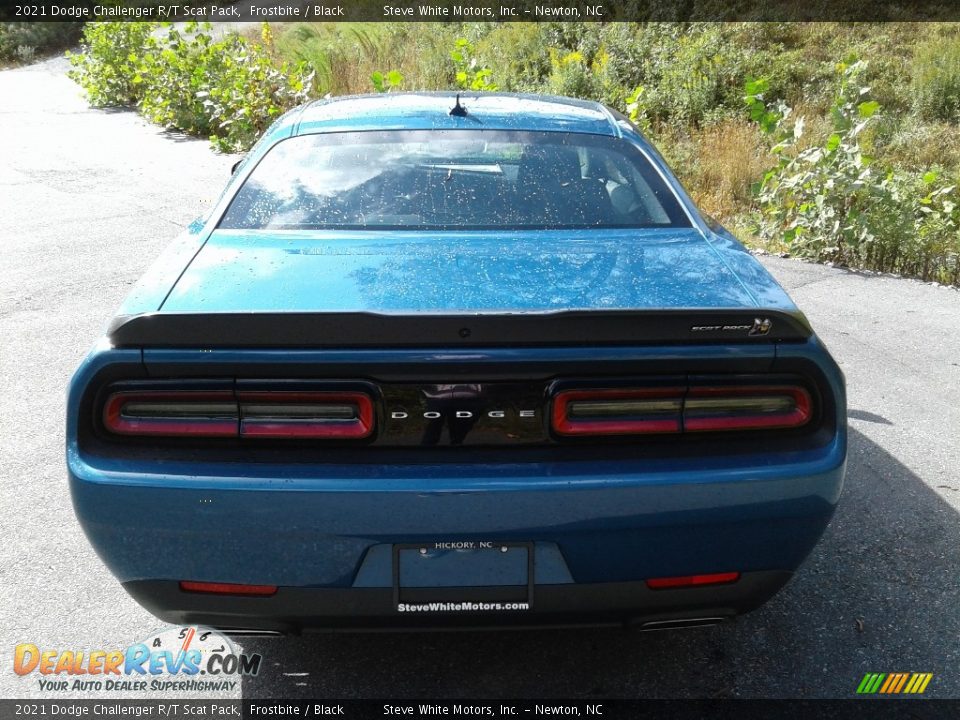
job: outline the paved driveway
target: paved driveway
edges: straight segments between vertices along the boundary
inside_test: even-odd
[[[726,626],[670,633],[605,630],[325,636],[243,643],[264,655],[266,671],[242,688],[246,696],[396,696],[849,697],[865,672],[922,671],[935,673],[926,695],[960,698],[960,292],[911,281],[866,275],[767,257],[764,262],[804,308],[848,375],[852,434],[848,478],[841,506],[823,541],[792,583],[765,607]],[[33,679],[20,679],[12,673],[13,645],[24,641],[57,648],[111,648],[141,639],[160,624],[125,595],[87,545],[71,511],[63,462],[64,389],[72,371],[137,277],[175,234],[215,199],[235,158],[213,155],[206,143],[160,132],[131,113],[89,110],[59,60],[0,73],[0,536],[0,697],[42,695]]]

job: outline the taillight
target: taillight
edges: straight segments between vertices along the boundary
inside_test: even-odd
[[[700,387],[691,389],[685,400],[683,415],[684,429],[689,432],[800,427],[809,421],[812,415],[810,394],[804,388],[793,386],[761,387]]]
[[[560,435],[608,435],[666,433],[677,433],[681,431],[681,419],[683,388],[656,388],[628,390],[610,389],[562,391],[554,397],[552,412],[553,429]]]
[[[284,392],[238,392],[241,413],[240,432],[241,437],[362,439],[372,434],[374,423],[373,405],[369,396],[360,392]]]
[[[813,416],[811,395],[804,387],[791,385],[747,385],[741,386],[704,386],[632,389],[608,388],[562,390],[553,399],[551,418],[553,431],[562,436],[598,436],[798,428],[808,423]]]
[[[102,416],[105,429],[119,435],[213,438],[218,437],[356,440],[368,437],[374,432],[375,416],[372,398],[365,392],[352,390],[310,391],[156,390],[123,390],[111,393],[104,404]]]
[[[238,435],[239,423],[239,410],[233,394],[230,390],[218,391],[122,391],[111,394],[104,405],[103,422],[107,430],[120,435],[159,436],[229,437]]]

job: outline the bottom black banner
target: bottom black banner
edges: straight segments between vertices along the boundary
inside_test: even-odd
[[[754,720],[812,720],[823,718],[834,720],[934,720],[960,718],[960,700],[885,699],[841,700],[500,700],[194,700],[183,699],[159,700],[66,700],[0,700],[0,720],[16,718],[155,718],[178,720],[184,718],[272,718],[350,718],[360,720],[371,718],[511,718],[556,717],[599,718],[606,720]]]

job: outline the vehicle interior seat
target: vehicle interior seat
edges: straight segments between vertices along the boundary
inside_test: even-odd
[[[541,225],[562,225],[607,224],[613,222],[614,210],[608,194],[601,180],[583,177],[579,155],[575,149],[554,145],[544,145],[526,149],[521,157],[517,177],[516,193],[520,224]]]

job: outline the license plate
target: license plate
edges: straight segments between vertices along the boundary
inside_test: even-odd
[[[399,610],[404,611],[403,605],[415,605],[419,611],[482,610],[527,610],[533,605],[533,544],[525,542],[444,541],[415,544],[395,545],[393,563],[395,601]]]

